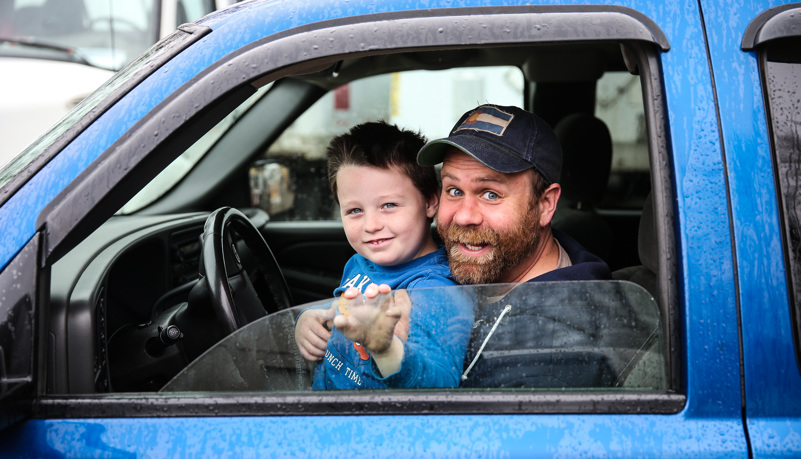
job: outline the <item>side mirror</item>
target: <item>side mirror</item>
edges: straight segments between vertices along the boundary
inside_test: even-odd
[[[280,163],[269,160],[259,160],[251,166],[249,173],[249,183],[252,206],[263,209],[271,216],[294,208],[295,194],[292,189],[291,172],[288,167]]]

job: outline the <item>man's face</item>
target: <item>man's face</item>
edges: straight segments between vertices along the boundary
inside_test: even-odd
[[[472,284],[511,281],[519,267],[532,255],[540,240],[540,214],[536,199],[534,199],[529,171],[512,174],[504,174],[488,168],[470,156],[453,148],[445,157],[442,169],[442,193],[437,220],[437,226],[448,252],[450,268],[454,277],[458,282]]]

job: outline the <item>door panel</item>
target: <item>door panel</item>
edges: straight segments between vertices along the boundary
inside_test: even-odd
[[[332,297],[334,289],[339,286],[343,268],[348,259],[355,253],[348,243],[341,222],[306,222],[270,222],[263,229],[264,236],[271,248],[283,272],[296,304],[300,304],[308,302]]]

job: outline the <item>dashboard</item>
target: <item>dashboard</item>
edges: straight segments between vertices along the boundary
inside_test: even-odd
[[[52,266],[50,284],[50,316],[48,320],[48,393],[92,393],[113,391],[108,345],[120,331],[132,327],[144,327],[160,311],[186,300],[189,290],[198,278],[203,227],[207,214],[195,213],[169,216],[114,216],[80,244]],[[95,355],[95,359],[86,359],[85,355]]]

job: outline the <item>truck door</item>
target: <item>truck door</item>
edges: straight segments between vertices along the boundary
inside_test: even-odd
[[[745,423],[753,456],[798,456],[801,452],[801,374],[798,370],[801,292],[801,215],[799,166],[801,159],[801,131],[798,126],[801,115],[801,33],[798,28],[801,3],[789,4],[761,11],[756,5],[748,15],[745,11],[737,18],[733,18],[722,8],[703,1],[707,24],[716,23],[718,13],[726,15],[725,21],[738,21],[739,36],[725,36],[709,30],[709,44],[717,93],[727,167],[739,290],[738,300],[740,313]]]

